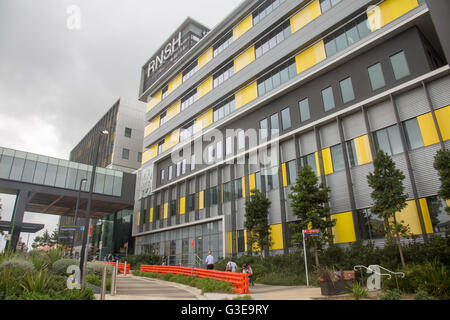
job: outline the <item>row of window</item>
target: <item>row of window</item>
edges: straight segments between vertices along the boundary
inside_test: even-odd
[[[126,148],[123,148],[122,151],[122,159],[124,159],[129,160],[130,152],[130,150]],[[142,161],[142,152],[138,152],[137,155],[137,160],[140,164]]]
[[[290,60],[266,74],[261,78],[257,80],[258,87],[257,92],[258,96],[261,96],[277,87],[297,75],[297,69],[295,59],[291,58]],[[343,34],[346,38],[345,43],[358,40],[372,31],[367,27],[367,16],[364,14],[349,25]],[[410,74],[404,53],[400,52],[390,57],[391,62],[395,77],[398,80]],[[376,64],[368,68],[369,76],[373,90],[377,90],[385,85],[384,78],[380,64]],[[351,78],[341,80],[340,85],[343,102],[346,103],[355,99],[355,95]],[[336,107],[332,88],[330,87],[321,90],[324,110],[329,111]],[[336,48],[336,41],[341,43],[339,34],[338,36],[336,31],[333,35],[328,37],[326,43],[326,55],[329,56],[344,48],[344,46],[337,45],[340,50],[330,51],[333,42]],[[309,108],[309,101],[305,99],[299,102],[301,122],[310,119],[311,115]],[[219,106],[214,114],[214,121],[218,120],[230,113],[235,109],[224,108],[223,113]],[[182,111],[191,104],[196,101],[196,92],[192,92],[182,104]],[[332,6],[339,2],[332,2]],[[356,38],[355,34],[359,35]]]
[[[221,84],[234,74],[234,65],[232,62],[225,67],[214,75],[213,76],[213,88],[215,88]]]
[[[281,4],[286,0],[267,0],[260,6],[255,10],[254,10],[252,14],[253,18],[253,25],[255,25],[258,23],[268,15],[274,10]]]
[[[268,51],[276,46],[291,35],[291,28],[290,23],[291,22],[287,21],[281,25],[267,35],[262,39],[255,44],[255,55],[256,59],[262,56]]]

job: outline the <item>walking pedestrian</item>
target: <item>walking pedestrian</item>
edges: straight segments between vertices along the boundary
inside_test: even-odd
[[[238,265],[234,262],[234,258],[231,257],[226,266],[226,270],[224,271],[236,272],[237,266]]]
[[[249,278],[249,284],[253,286],[254,286],[254,283],[252,278],[253,274],[253,272],[251,266],[247,264],[244,264],[242,267],[242,273],[247,273]]]
[[[214,269],[214,258],[212,254],[211,255],[211,251],[208,251],[208,256],[207,256],[205,261],[207,268],[208,269],[212,269],[210,270]]]

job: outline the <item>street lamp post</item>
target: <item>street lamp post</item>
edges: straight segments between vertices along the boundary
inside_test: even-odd
[[[88,181],[86,180],[88,179],[85,178],[81,179],[77,196],[76,207],[75,213],[74,226],[76,226],[77,222],[78,215],[79,209],[80,196],[81,192],[82,183]],[[71,245],[70,256],[73,257],[73,252],[75,233],[75,229],[72,233],[72,241]]]
[[[95,146],[94,157],[89,190],[87,207],[86,211],[85,224],[82,247],[80,258],[80,269],[82,278],[81,282],[83,287],[85,287],[86,265],[87,263],[87,248],[88,240],[89,236],[90,226],[91,206],[94,183],[96,171],[96,167],[98,158],[98,151],[100,143],[101,137],[103,135],[107,135],[110,133],[105,129],[99,133]]]

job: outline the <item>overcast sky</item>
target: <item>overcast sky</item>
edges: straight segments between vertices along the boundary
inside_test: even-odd
[[[110,107],[120,98],[133,102],[145,109],[145,104],[137,101],[141,67],[188,16],[212,29],[244,0],[191,0],[187,1],[121,0],[0,0],[0,146],[67,159],[71,150]],[[59,217],[26,212],[25,221],[43,223],[50,232],[56,228]],[[10,220],[14,204],[15,196],[0,194],[3,205],[2,220]],[[77,12],[72,10],[73,6],[80,9],[79,30],[77,26]],[[35,235],[40,235],[43,231],[30,236],[30,247]],[[22,233],[22,240],[26,242],[28,234]],[[0,239],[0,251],[5,246]]]

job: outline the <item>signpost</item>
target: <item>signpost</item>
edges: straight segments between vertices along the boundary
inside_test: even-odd
[[[84,226],[64,226],[59,228],[61,229],[59,230],[64,231],[84,231]]]
[[[309,281],[308,272],[307,261],[306,252],[305,237],[308,236],[318,236],[319,229],[310,229],[308,230],[302,230],[303,242],[304,254],[305,266],[306,278],[307,286],[309,286]]]

